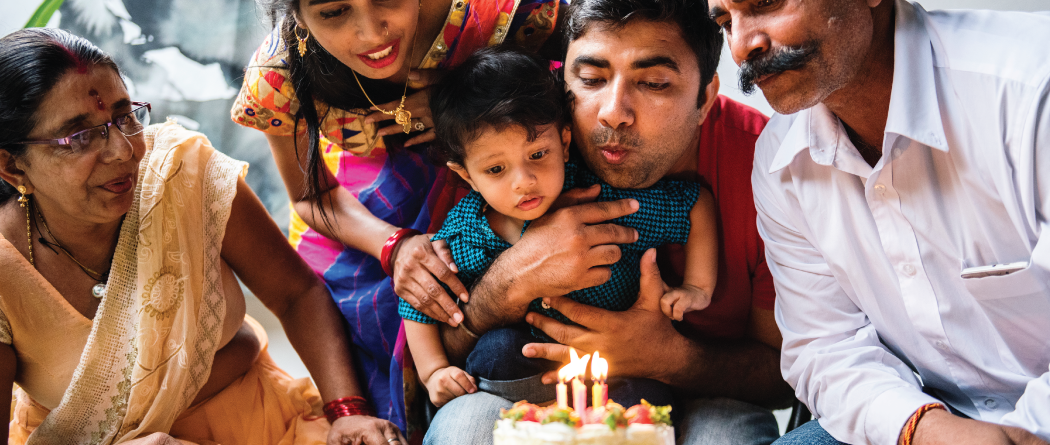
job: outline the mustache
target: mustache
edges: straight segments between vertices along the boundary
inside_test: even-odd
[[[790,47],[779,47],[768,51],[754,58],[744,61],[740,65],[740,73],[739,78],[740,90],[746,95],[752,95],[756,88],[755,82],[761,77],[772,74],[778,74],[785,71],[799,69],[817,54],[817,44],[811,41],[798,46]]]
[[[602,126],[590,133],[589,140],[592,146],[600,146],[615,143],[630,148],[639,147],[641,144],[641,139],[637,134],[624,130],[610,128]]]

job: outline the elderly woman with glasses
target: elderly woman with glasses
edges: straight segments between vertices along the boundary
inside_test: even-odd
[[[131,100],[115,63],[92,44],[58,29],[21,30],[0,39],[0,332],[0,389],[0,399],[17,382],[15,413],[7,413],[9,404],[0,403],[0,419],[11,415],[10,443],[60,443],[385,444],[405,441],[393,423],[376,418],[356,383],[342,318],[323,283],[294,252],[243,179],[247,166],[214,150],[205,137],[170,122],[150,127],[150,104]],[[237,277],[277,315],[314,379],[291,380],[267,355],[265,332],[245,314],[245,302]]]

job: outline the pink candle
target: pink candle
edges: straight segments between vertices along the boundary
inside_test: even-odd
[[[583,419],[587,401],[586,386],[582,381],[582,379],[577,378],[572,381],[574,409],[579,417]]]

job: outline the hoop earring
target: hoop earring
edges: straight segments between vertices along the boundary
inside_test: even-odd
[[[298,50],[300,57],[304,57],[307,52],[307,41],[310,37],[310,33],[308,29],[302,28],[306,33],[305,37],[300,37],[298,31],[301,27],[297,24],[293,30],[293,33],[298,41]]]
[[[25,186],[21,185],[17,187],[17,191],[22,195],[18,200],[20,207],[24,208],[28,205],[27,189]]]

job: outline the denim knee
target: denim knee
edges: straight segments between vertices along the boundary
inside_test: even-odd
[[[466,371],[474,376],[496,381],[515,380],[531,377],[553,369],[557,369],[558,363],[542,359],[526,358],[521,352],[525,344],[537,342],[527,329],[515,327],[509,327],[492,330],[482,335],[477,344],[469,355],[466,364]]]

